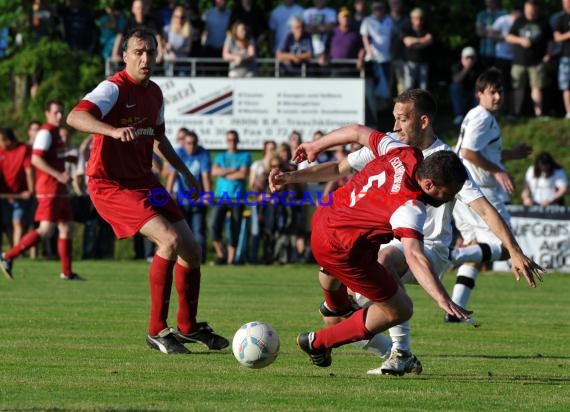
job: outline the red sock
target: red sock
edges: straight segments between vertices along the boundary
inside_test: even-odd
[[[326,305],[331,311],[341,313],[346,312],[349,308],[350,304],[348,298],[347,289],[345,285],[341,283],[341,287],[337,290],[333,291],[322,289],[325,297],[325,301]]]
[[[347,319],[333,326],[323,329],[322,329],[315,333],[315,339],[312,346],[316,349],[329,348],[334,348],[349,343],[369,339],[375,335],[367,330],[365,326],[366,313],[367,309],[360,309]]]
[[[19,244],[15,246],[4,255],[7,260],[12,260],[16,258],[30,248],[38,244],[41,238],[37,230],[33,230],[23,236]]]
[[[200,288],[201,276],[200,267],[194,268],[186,267],[176,262],[175,269],[175,284],[178,295],[178,300],[179,304],[177,317],[178,329],[183,333],[190,333],[197,323],[196,319],[198,306]]]
[[[72,272],[71,264],[72,250],[72,240],[64,238],[58,238],[57,247],[58,252],[61,264],[62,272],[67,277],[71,276]]]
[[[170,298],[170,294],[172,285],[172,271],[175,262],[163,258],[155,254],[150,267],[149,277],[151,301],[149,328],[149,334],[152,336],[156,335],[161,331],[167,327],[167,321]]]

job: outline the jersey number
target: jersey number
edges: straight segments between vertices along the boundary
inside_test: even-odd
[[[386,174],[383,170],[380,174],[371,176],[368,179],[367,184],[363,186],[359,192],[356,192],[354,188],[351,194],[351,202],[349,207],[353,207],[361,199],[366,196],[367,191],[371,188],[374,182],[377,182],[377,188],[382,187],[386,181]]]

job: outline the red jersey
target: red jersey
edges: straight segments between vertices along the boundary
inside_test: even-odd
[[[65,172],[65,164],[66,146],[59,134],[59,128],[46,123],[39,130],[34,141],[32,150],[32,154],[40,156],[54,169],[60,172]],[[44,196],[67,195],[68,191],[66,185],[62,184],[54,177],[36,167],[36,177],[35,190],[38,197]]]
[[[138,136],[134,141],[124,142],[105,135],[94,135],[91,151],[86,172],[87,176],[94,178],[108,179],[128,186],[130,181],[145,180],[152,175],[152,160],[154,140],[163,137],[165,132],[163,98],[162,93],[158,85],[150,80],[146,87],[139,84],[123,70],[100,83],[93,91],[85,96],[73,109],[87,111],[104,122],[118,128],[131,126],[135,128]]]
[[[15,147],[7,150],[0,150],[0,192],[15,194],[28,190],[26,179],[25,169],[29,169],[32,167],[31,162],[31,147],[21,142],[17,142]]]
[[[358,246],[358,241],[365,241],[366,247],[371,246],[377,249],[380,244],[387,243],[393,238],[409,237],[423,240],[423,226],[425,219],[425,207],[421,194],[421,189],[415,180],[415,172],[423,157],[420,150],[402,144],[387,135],[374,131],[370,136],[370,146],[377,158],[368,164],[343,187],[334,192],[332,205],[318,207],[316,212],[320,219],[325,219],[326,226],[333,231],[336,243],[345,247]]]

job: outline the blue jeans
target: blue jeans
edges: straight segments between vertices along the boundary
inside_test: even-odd
[[[475,96],[475,90],[465,90],[460,83],[452,82],[450,86],[450,97],[454,116],[465,115],[469,110],[477,105],[477,100]]]
[[[183,205],[181,209],[186,221],[191,229],[196,240],[200,246],[202,250],[202,263],[204,263],[206,259],[206,239],[205,226],[206,211],[207,211],[205,206],[197,206]]]

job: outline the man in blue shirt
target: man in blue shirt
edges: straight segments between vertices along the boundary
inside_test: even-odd
[[[249,169],[252,162],[250,153],[236,150],[240,139],[236,130],[229,130],[226,134],[226,139],[228,150],[217,154],[212,168],[212,174],[217,177],[215,192],[216,204],[211,213],[211,228],[213,244],[216,255],[216,264],[233,264],[239,237],[239,233],[244,206],[243,199],[246,188],[246,180],[249,174]],[[228,245],[226,254],[222,242],[222,235],[225,217],[229,210],[231,214],[231,239],[227,240]]]
[[[205,202],[192,202],[185,200],[191,197],[185,194],[188,188],[184,180],[175,169],[171,168],[168,178],[166,189],[171,193],[178,198],[178,203],[196,239],[200,245],[202,250],[202,263],[205,263],[206,253],[206,243],[205,222],[207,210]],[[178,155],[196,179],[199,184],[199,189],[201,193],[211,192],[211,162],[209,152],[198,144],[198,137],[195,132],[182,128],[181,145],[177,150]]]

